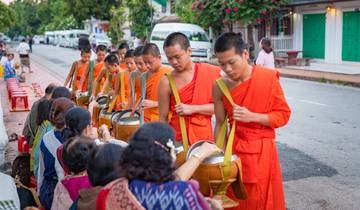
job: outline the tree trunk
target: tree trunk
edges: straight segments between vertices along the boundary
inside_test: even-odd
[[[252,24],[248,24],[250,25],[247,25],[247,36],[248,40],[247,40],[250,57],[250,60],[253,61],[255,57],[254,54],[255,47],[254,36],[254,26]]]

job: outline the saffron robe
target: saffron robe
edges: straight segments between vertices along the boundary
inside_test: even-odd
[[[114,109],[118,110],[121,110],[126,109],[129,105],[131,96],[130,89],[130,72],[121,69],[116,82],[116,92],[118,96],[117,95],[116,108]],[[127,105],[123,105],[123,103],[125,104]]]
[[[166,74],[170,72],[172,70],[168,67],[162,66],[157,72],[149,76],[146,80],[146,94],[144,98],[150,100],[154,101],[158,101],[158,87],[160,79]],[[159,112],[158,107],[153,107],[155,108],[145,108],[144,111],[144,120],[145,122],[154,121],[158,121],[159,119]]]
[[[270,125],[269,127],[255,123],[246,123],[237,121],[236,126],[235,137],[233,145],[233,152],[241,159],[243,171],[243,181],[249,197],[245,200],[236,200],[241,204],[235,209],[258,210],[285,210],[285,204],[280,164],[275,143],[275,128],[283,126],[288,122],[291,112],[283,93],[279,80],[279,72],[258,66],[254,65],[251,78],[237,86],[230,91],[235,104],[245,107],[252,112],[266,114],[269,119]],[[229,101],[224,96],[223,101],[225,109],[229,117],[229,121],[232,125],[233,108]],[[230,189],[228,193],[234,200],[235,198]]]
[[[104,67],[104,62],[100,62],[95,64],[94,65],[93,69],[93,73],[92,80],[93,86],[94,88],[94,83],[96,79]],[[88,91],[89,84],[90,80],[90,66],[88,66],[88,69],[85,81],[84,81],[82,89],[83,92]],[[102,88],[104,81],[105,80],[100,80],[102,81],[98,84],[97,89],[100,90]],[[96,91],[96,95],[99,92],[99,91]]]
[[[220,68],[216,66],[204,63],[196,63],[194,67],[194,75],[192,81],[183,87],[178,91],[181,103],[185,104],[194,105],[202,105],[206,104],[213,103],[212,94],[212,87],[215,82],[220,76]],[[189,143],[190,145],[200,140],[214,140],[212,125],[211,120],[212,115],[193,114],[191,115],[186,115],[184,116]],[[173,95],[171,95],[170,102],[170,111],[172,112],[172,116],[169,123],[174,129],[176,133],[176,140],[181,141],[182,139],[178,113],[176,113],[175,108],[176,103]]]
[[[89,67],[89,63],[82,63],[81,61],[77,61],[77,64],[73,65],[75,69],[76,67],[73,77],[73,82],[72,86],[73,90],[79,90],[80,88],[80,82],[81,78],[85,71],[85,69]],[[86,88],[87,90],[87,85]]]

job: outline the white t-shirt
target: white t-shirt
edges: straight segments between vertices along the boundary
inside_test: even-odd
[[[6,202],[10,202],[16,206],[12,208],[11,208],[8,206],[9,209],[20,209],[20,203],[15,183],[12,177],[0,172],[0,184],[1,188],[0,197],[0,204],[2,204],[3,204]],[[0,209],[1,209],[1,205],[0,205]],[[5,209],[7,209],[6,206]]]
[[[267,53],[263,50],[261,50],[258,55],[258,56],[256,60],[256,65],[263,66],[268,68],[275,69],[274,56],[273,52]]]
[[[18,53],[23,55],[27,55],[29,53],[30,49],[29,45],[27,43],[23,42],[21,42],[18,47],[17,50]]]

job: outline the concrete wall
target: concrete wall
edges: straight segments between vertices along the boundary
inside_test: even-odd
[[[360,8],[360,0],[359,1],[339,2],[332,4],[332,8],[329,10],[325,9],[329,4],[324,4],[308,5],[304,6],[296,7],[293,15],[293,42],[294,49],[298,50],[302,50],[302,41],[303,39],[302,34],[303,22],[302,24],[303,14],[320,13],[326,13],[325,40],[325,55],[324,62],[338,64],[343,63],[342,58],[342,28],[343,18],[342,20],[343,11],[353,11],[357,8]]]

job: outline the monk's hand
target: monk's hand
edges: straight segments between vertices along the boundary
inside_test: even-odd
[[[180,115],[189,115],[193,114],[193,111],[191,105],[189,105],[181,103],[182,104],[175,105],[175,111]]]
[[[248,110],[247,108],[235,105],[234,104],[233,111],[233,118],[237,121],[246,122],[252,122],[254,119],[254,113]]]
[[[153,108],[158,106],[157,102],[155,101],[150,100],[146,99],[144,99],[141,103],[141,107],[144,108]]]

